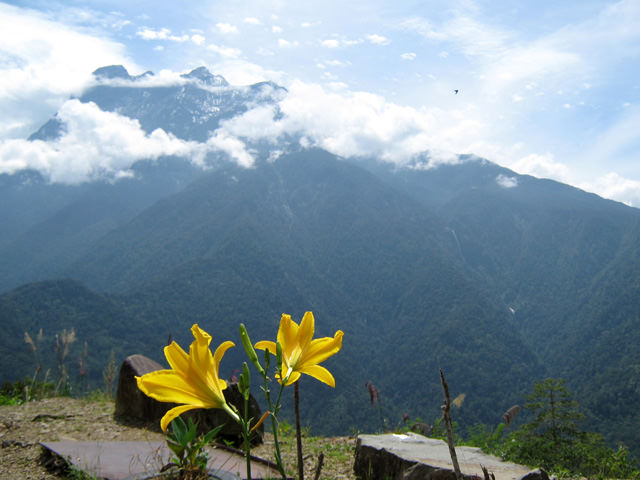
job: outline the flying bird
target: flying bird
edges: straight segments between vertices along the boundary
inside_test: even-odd
[[[457,94],[459,93],[459,89],[454,89],[454,94],[458,95]]]

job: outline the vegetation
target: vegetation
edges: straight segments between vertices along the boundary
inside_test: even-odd
[[[573,399],[563,379],[548,378],[534,384],[532,392],[526,395],[523,409],[518,414],[518,409],[510,409],[513,413],[494,429],[480,423],[468,429],[464,436],[458,422],[453,422],[455,443],[480,447],[486,452],[499,456],[503,459],[535,467],[541,467],[560,478],[581,477],[600,479],[617,478],[640,479],[639,465],[624,446],[609,448],[600,434],[584,431],[581,427],[584,418],[579,403]],[[172,431],[168,438],[169,444],[175,455],[174,463],[182,471],[195,473],[206,459],[202,449],[215,435],[214,431],[205,438],[196,436],[195,424],[186,425],[179,419],[171,424]],[[335,442],[311,435],[309,427],[303,431],[305,448],[318,463],[340,464],[342,469],[350,469],[353,458],[353,443]],[[40,383],[26,377],[23,381],[4,384],[0,390],[0,399],[4,405],[16,405],[56,394],[55,383]],[[296,462],[295,453],[296,445],[295,430],[283,419],[278,428],[284,461],[290,466]],[[399,431],[419,430],[431,437],[445,439],[446,431],[441,418],[437,418],[431,426],[426,426],[420,419],[408,420]],[[454,417],[465,396],[461,394],[452,403]],[[109,400],[103,390],[98,395],[94,394],[89,397],[102,403]],[[70,478],[84,478],[81,471],[72,471]],[[519,427],[513,426],[520,421]]]
[[[463,436],[473,424],[493,424],[503,410],[520,401],[532,379],[546,375],[567,376],[567,386],[577,393],[590,426],[613,446],[621,439],[635,455],[640,454],[640,411],[628,406],[640,404],[640,368],[635,347],[640,339],[640,284],[637,279],[640,238],[636,211],[556,184],[519,176],[519,188],[501,189],[495,185],[496,174],[513,174],[482,162],[449,167],[445,170],[368,174],[358,166],[337,160],[326,152],[306,151],[283,155],[277,162],[247,170],[222,167],[176,194],[150,204],[113,228],[80,251],[72,243],[64,246],[78,255],[63,269],[29,278],[55,278],[58,274],[86,281],[58,280],[28,284],[0,295],[0,323],[2,327],[0,379],[15,382],[28,375],[72,395],[82,395],[102,386],[112,393],[117,366],[128,354],[141,353],[162,362],[157,346],[195,322],[225,337],[232,325],[244,322],[257,338],[268,338],[278,314],[304,304],[330,321],[322,335],[343,328],[347,339],[341,363],[327,362],[338,379],[334,397],[310,382],[299,405],[315,434],[333,435],[398,426],[406,412],[431,419],[438,415],[440,390],[436,371],[442,365],[456,394],[468,392],[464,406],[454,412]],[[71,219],[90,228],[95,212],[79,209],[93,202],[68,203]],[[221,369],[225,378],[242,365],[241,355],[231,351]],[[42,234],[41,242],[76,227],[52,222]],[[32,244],[20,241],[24,247],[16,274],[34,262]],[[379,396],[376,404],[367,409],[366,381],[374,380]],[[55,334],[68,336],[73,331],[77,340],[67,347],[55,351]],[[15,348],[26,331],[38,351]],[[282,417],[292,419],[293,398],[283,398]],[[327,419],[311,403],[322,401],[335,414]],[[99,209],[109,210],[110,187],[104,186]],[[39,248],[40,255],[47,256],[52,248]],[[50,365],[49,375],[35,365]],[[108,358],[113,358],[110,370],[103,372]]]
[[[563,380],[549,378],[534,384],[533,392],[526,396],[525,414],[529,414],[530,421],[521,425],[519,429],[505,435],[506,425],[501,423],[494,431],[489,431],[486,426],[476,426],[471,432],[469,443],[510,461],[534,467],[541,467],[560,476],[583,476],[589,478],[640,478],[637,461],[631,458],[627,449],[621,445],[616,449],[609,448],[600,434],[582,431],[579,426],[584,417],[577,402],[573,399]]]
[[[322,389],[310,385],[311,398],[323,400],[335,415],[324,421],[305,397],[300,402],[316,434],[343,434],[356,429],[375,430],[386,423],[363,407],[367,393],[362,387],[373,370],[388,425],[397,425],[405,412],[420,411],[424,419],[437,416],[439,404],[427,400],[439,397],[438,367],[443,366],[452,385],[469,394],[464,407],[455,413],[462,426],[493,423],[502,410],[520,399],[534,377],[561,376],[579,397],[590,425],[610,443],[622,441],[640,455],[640,410],[628,407],[640,404],[640,366],[636,355],[640,336],[640,211],[555,182],[522,175],[469,155],[459,157],[457,162],[435,168],[428,151],[412,161],[409,169],[371,159],[342,159],[317,149],[297,149],[298,139],[289,138],[282,144],[251,145],[256,167],[247,170],[209,156],[207,172],[181,158],[167,158],[135,163],[130,177],[111,182],[89,182],[74,186],[51,183],[32,170],[0,175],[0,323],[4,329],[0,344],[0,379],[14,382],[28,375],[76,396],[93,390],[104,381],[100,374],[113,348],[116,365],[132,352],[159,359],[154,346],[195,322],[216,333],[241,322],[261,338],[273,328],[268,319],[302,305],[341,324],[327,325],[327,333],[341,327],[353,341],[344,350],[345,365],[329,365],[341,378],[333,398],[323,397]],[[176,97],[174,88],[133,88],[101,84],[84,92],[80,99],[137,118],[148,133],[159,127],[187,139],[205,139],[219,121],[245,111],[246,101],[271,102],[260,90],[216,92],[219,114],[201,111],[213,93],[192,86]],[[30,351],[18,352],[15,343],[26,331],[32,334],[45,328],[36,363],[53,365],[50,374],[32,368]],[[77,339],[57,369],[53,335],[74,329]],[[65,125],[53,119],[31,138],[55,138]],[[240,355],[230,354],[227,374],[241,366]],[[504,188],[495,179],[512,178],[512,188]],[[190,121],[203,112],[204,123]]]
[[[208,457],[205,447],[214,439],[223,426],[221,425],[207,433],[203,435],[197,435],[197,425],[190,417],[187,425],[180,417],[176,417],[171,423],[171,431],[167,437],[167,444],[174,455],[172,462],[168,467],[173,466],[177,468],[178,476],[175,480],[200,480],[209,478],[206,472],[207,467]]]
[[[54,383],[46,381],[38,381],[29,377],[25,377],[24,379],[13,382],[4,382],[0,388],[0,405],[18,405],[25,402],[37,400],[51,396],[56,394],[56,387]]]

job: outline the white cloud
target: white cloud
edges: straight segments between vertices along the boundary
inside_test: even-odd
[[[261,47],[255,52],[259,55],[264,56],[274,56],[275,54],[275,52],[273,50],[262,47]]]
[[[616,199],[634,207],[640,207],[640,182],[625,178],[614,172],[612,172],[596,179],[595,181],[584,184],[580,186],[586,190],[594,192],[606,198]]]
[[[166,28],[159,30],[155,30],[145,27],[140,29],[136,32],[136,36],[137,36],[145,40],[165,39],[170,35],[171,31]]]
[[[366,35],[366,38],[370,43],[380,45],[387,45],[391,43],[391,41],[387,38],[383,36],[376,34],[368,34],[370,35]]]
[[[140,29],[136,33],[137,36],[145,40],[164,40],[178,42],[185,42],[190,39],[189,35],[184,34],[180,36],[174,35],[172,34],[170,29],[166,28],[161,28],[160,30],[156,30],[145,27]]]
[[[577,71],[582,64],[580,56],[570,51],[564,51],[544,40],[529,45],[510,48],[501,55],[487,63],[483,68],[483,73],[485,81],[485,86],[495,92],[504,91],[512,85],[526,85],[533,81],[551,87],[566,78],[567,71]]]
[[[324,62],[326,66],[339,67],[346,67],[351,66],[351,62],[349,61],[334,60],[336,59],[332,60],[328,60]]]
[[[242,51],[239,49],[231,47],[220,46],[215,44],[210,44],[205,48],[216,53],[223,57],[230,58],[237,58],[242,55]]]
[[[416,54],[412,52],[407,52],[400,55],[401,59],[410,61],[415,60],[416,56]]]
[[[455,12],[452,18],[444,22],[440,26],[436,26],[430,21],[424,18],[416,17],[405,20],[398,25],[401,29],[415,32],[432,42],[447,43],[453,46],[463,54],[471,56],[482,56],[495,57],[504,51],[504,45],[512,38],[511,34],[500,29],[489,26],[478,21],[466,13]]]
[[[327,84],[327,87],[334,91],[342,90],[346,90],[349,86],[348,84],[344,82],[334,81]]]
[[[271,29],[272,33],[279,34],[283,32],[283,30],[280,26],[274,25],[273,25]]]
[[[223,130],[218,130],[206,142],[206,151],[222,151],[226,153],[241,166],[247,168],[252,166],[254,162],[253,156],[247,151],[244,143],[240,140],[228,134]],[[199,158],[203,158],[202,153]]]
[[[342,45],[347,46],[352,46],[361,44],[365,41],[361,39],[342,39]]]
[[[571,169],[566,165],[555,161],[554,156],[550,153],[545,154],[530,154],[517,160],[508,166],[515,171],[522,174],[528,174],[540,178],[548,178],[567,183],[571,177]]]
[[[337,48],[340,46],[340,42],[336,39],[326,39],[321,42],[321,46],[328,48]]]
[[[405,30],[414,31],[427,39],[440,41],[445,39],[446,37],[443,33],[439,33],[431,22],[425,18],[417,17],[413,17],[398,23],[398,28]]]
[[[636,175],[640,174],[640,169],[638,163],[638,153],[640,150],[640,135],[638,126],[640,125],[640,106],[630,106],[625,109],[619,117],[608,126],[596,135],[591,143],[589,143],[583,155],[587,162],[593,163],[603,159],[611,159],[624,160],[627,165],[634,165]]]
[[[255,25],[261,25],[262,22],[257,18],[253,17],[246,17],[244,20],[245,23]]]
[[[296,47],[300,44],[299,43],[298,41],[289,41],[285,39],[279,37],[278,42],[278,46],[282,48],[287,48]]]
[[[217,23],[216,26],[218,30],[219,31],[224,34],[234,34],[238,33],[238,28],[234,25],[226,23]]]
[[[46,121],[70,95],[79,93],[87,85],[93,81],[92,71],[103,65],[122,64],[132,70],[143,71],[127,55],[122,44],[89,35],[51,20],[46,15],[0,3],[0,17],[2,25],[0,29],[0,115],[0,138],[23,138],[32,133]]]
[[[518,184],[518,180],[516,177],[503,175],[504,174],[501,174],[496,177],[496,183],[500,186],[504,188],[513,188],[517,186]]]
[[[236,58],[224,58],[218,63],[211,66],[210,70],[222,75],[231,85],[248,85],[267,80],[271,80],[283,84],[285,81],[286,76],[283,72],[274,70],[269,70],[255,63]]]
[[[345,84],[339,83],[328,86],[336,91],[328,91],[318,85],[294,81],[288,88],[290,93],[278,103],[278,118],[272,107],[262,106],[224,123],[224,127],[232,136],[272,141],[285,134],[299,135],[305,138],[308,145],[315,145],[342,156],[376,155],[390,162],[403,163],[418,153],[428,150],[434,153],[434,162],[449,161],[454,158],[453,152],[460,152],[460,139],[477,138],[475,132],[484,127],[465,117],[464,111],[453,115],[439,110],[414,109],[390,103],[380,96],[368,93],[344,91]]]
[[[205,143],[181,140],[159,128],[148,134],[141,129],[138,121],[121,116],[116,113],[102,111],[94,103],[83,103],[75,99],[66,101],[59,111],[58,117],[66,126],[65,132],[58,140],[48,142],[41,141],[11,140],[0,142],[0,173],[11,173],[26,168],[32,168],[41,172],[53,182],[78,183],[98,178],[117,178],[130,175],[129,169],[137,160],[154,159],[166,155],[174,155],[189,158],[198,165],[206,166],[206,154],[215,151],[225,152],[242,166],[251,166],[253,159],[241,141],[224,132],[218,132]]]
[[[191,36],[191,40],[193,43],[197,45],[201,45],[205,43],[206,39],[203,35],[197,34],[195,34]]]

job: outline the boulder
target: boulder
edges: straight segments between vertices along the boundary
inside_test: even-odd
[[[537,469],[532,471],[523,476],[520,480],[549,480],[549,477],[546,471],[540,468]]]
[[[150,423],[160,419],[169,408],[168,404],[159,402],[145,395],[138,387],[135,378],[154,371],[163,369],[163,366],[143,355],[136,354],[128,356],[121,365],[118,381],[116,399],[115,416],[127,419],[133,419]]]
[[[122,364],[119,375],[116,399],[115,415],[122,422],[135,422],[159,427],[159,422],[163,415],[177,404],[159,402],[147,396],[138,388],[135,377],[158,370],[165,369],[162,365],[140,354],[135,354],[126,358]],[[235,422],[221,409],[198,409],[183,413],[181,417],[186,421],[190,418],[197,422],[199,433],[205,433],[222,424],[224,425],[219,435],[223,440],[228,441],[237,446],[242,446],[242,438],[240,426]],[[244,399],[235,383],[228,383],[228,387],[224,391],[226,402],[234,406],[242,413],[244,409]],[[257,421],[262,415],[259,405],[253,396],[249,398],[249,417]],[[254,446],[262,443],[265,426],[261,425],[252,435],[251,442]]]
[[[369,480],[457,480],[452,467],[449,450],[446,442],[409,432],[405,434],[359,435],[357,440],[354,463],[354,472],[356,477]],[[527,467],[503,461],[496,457],[485,454],[479,449],[470,447],[455,447],[464,480],[480,480],[484,478],[483,466],[487,469],[489,477],[498,480],[514,480],[524,476],[530,471]],[[525,480],[546,480],[530,478]]]

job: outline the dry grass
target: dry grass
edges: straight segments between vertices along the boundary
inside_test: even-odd
[[[90,401],[61,397],[57,397],[15,406],[0,406],[0,479],[57,480],[65,478],[48,471],[38,462],[42,449],[37,442],[70,440],[87,441],[155,441],[164,439],[163,435],[154,429],[120,424],[113,419],[114,404],[109,401]],[[319,454],[324,453],[324,461],[320,479],[355,479],[353,472],[353,456],[355,445],[355,437],[341,437],[325,438],[305,436],[303,440],[305,459],[305,475],[308,480],[313,480]],[[283,456],[288,473],[293,476],[295,471],[295,442],[292,428],[282,433],[281,444]],[[271,435],[267,435],[264,444],[251,453],[269,460],[273,459],[273,443]]]

